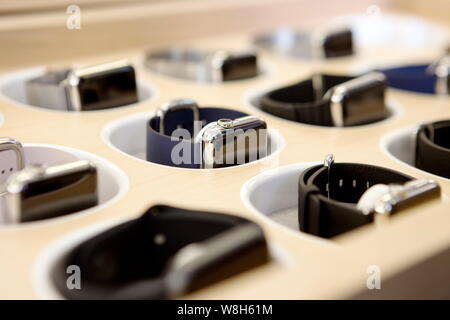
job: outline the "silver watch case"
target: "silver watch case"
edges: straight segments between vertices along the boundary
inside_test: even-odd
[[[268,142],[267,125],[263,119],[255,116],[247,116],[235,119],[222,119],[208,124],[200,130],[195,139],[195,143],[200,144],[200,150],[201,168],[210,169],[232,166],[245,163],[259,159],[267,155]]]
[[[84,111],[86,109],[82,102],[81,94],[79,86],[82,81],[90,77],[97,77],[103,81],[108,81],[108,78],[115,75],[121,70],[129,70],[125,73],[130,73],[130,78],[134,83],[134,87],[136,87],[134,69],[132,65],[125,60],[116,61],[87,67],[70,69],[49,70],[44,75],[28,80],[25,84],[28,103],[44,108],[56,110],[77,111]],[[137,89],[135,89],[132,98],[125,104],[137,102]],[[103,108],[108,108],[108,102],[105,102]],[[100,84],[98,90],[103,90]],[[121,80],[125,81],[125,78]]]
[[[358,202],[357,207],[365,215],[376,213],[385,215],[389,215],[400,210],[404,206],[413,204],[417,201],[425,201],[429,199],[435,199],[440,197],[440,187],[434,180],[428,179],[418,179],[407,182],[402,185],[394,184],[390,185],[378,184],[371,187],[363,194]]]
[[[9,223],[15,223],[38,220],[38,218],[44,216],[53,217],[85,209],[92,206],[96,205],[98,201],[97,188],[97,171],[94,165],[89,161],[83,160],[53,166],[37,165],[29,166],[11,176],[8,181],[6,191],[7,218]]]

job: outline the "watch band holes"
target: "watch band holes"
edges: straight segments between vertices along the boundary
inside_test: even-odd
[[[357,184],[357,181],[355,180],[352,181],[353,188],[355,188]]]
[[[343,185],[343,179],[340,179],[339,182],[339,187],[342,187]]]
[[[160,233],[154,236],[154,240],[155,244],[160,245],[162,245],[166,243],[166,236],[164,234]]]
[[[366,181],[366,188],[369,189],[370,185],[369,181]]]

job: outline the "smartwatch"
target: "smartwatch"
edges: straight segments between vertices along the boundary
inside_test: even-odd
[[[173,299],[262,265],[269,261],[268,247],[262,229],[256,224],[246,219],[226,214],[189,210],[166,206],[158,205],[152,207],[141,217],[118,225],[91,238],[67,252],[52,272],[53,280],[59,292],[67,299]],[[82,290],[71,290],[66,287],[67,277],[66,268],[71,265],[78,265],[82,271],[81,276]]]
[[[147,54],[145,58],[145,66],[151,70],[161,74],[182,79],[205,83],[215,83],[252,78],[258,76],[258,71],[257,54],[249,52],[238,53],[223,51],[205,51],[185,49],[170,49]]]
[[[350,56],[354,54],[354,46],[352,33],[351,29],[339,27],[332,30],[316,30],[310,33],[304,32],[297,32],[289,28],[281,28],[273,33],[257,37],[254,42],[256,46],[271,51],[287,56],[298,58],[314,58],[323,59]]]
[[[333,157],[328,155],[323,165],[314,166],[303,172],[299,179],[299,189],[298,214],[300,230],[304,232],[325,238],[331,238],[372,222],[376,214],[393,214],[403,209],[406,205],[410,205],[415,201],[422,201],[429,196],[440,196],[440,189],[436,182],[424,179],[416,180],[409,176],[387,168],[364,164],[352,163],[334,163]]]
[[[74,111],[88,111],[113,108],[134,103],[138,101],[138,96],[134,66],[123,60],[81,68],[56,70],[49,71],[43,75],[26,81],[25,85],[28,103],[39,107],[57,110]]]
[[[295,84],[273,90],[263,95],[259,100],[260,107],[263,111],[282,118],[298,122],[323,126],[334,126],[339,127],[361,125],[384,119],[388,116],[385,100],[386,79],[382,73],[374,72],[357,77],[342,76],[322,74],[315,74],[311,78]]]
[[[404,66],[386,69],[382,71],[387,78],[389,86],[393,88],[420,93],[435,94],[446,96],[450,95],[450,55],[448,55],[429,65],[425,64],[421,65],[416,65]]]
[[[160,164],[185,168],[202,168],[207,169],[227,167],[250,162],[261,158],[267,155],[268,144],[267,125],[263,119],[234,110],[215,107],[199,107],[196,102],[190,99],[177,99],[169,102],[161,106],[154,117],[149,120],[147,124],[146,157],[148,161]]]
[[[18,223],[35,221],[58,217],[90,208],[98,204],[97,175],[97,169],[90,161],[84,160],[71,162],[50,166],[43,164],[36,164],[28,166],[13,174],[8,180],[6,188],[6,210],[8,218],[8,223]]]
[[[450,120],[444,120],[421,125],[415,135],[415,166],[418,168],[426,171],[446,178],[450,178]]]

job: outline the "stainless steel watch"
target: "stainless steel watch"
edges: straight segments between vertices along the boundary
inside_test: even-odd
[[[137,102],[138,98],[135,71],[133,66],[128,62],[123,60],[81,68],[55,70],[51,70],[39,77],[28,80],[25,84],[28,102],[33,105],[48,109],[72,111],[84,111],[104,109],[117,107]]]
[[[436,77],[435,90],[436,94],[445,96],[450,95],[450,54],[440,59],[436,64],[433,71]]]
[[[366,215],[374,213],[388,215],[402,209],[406,206],[414,204],[417,201],[425,201],[429,198],[436,198],[440,197],[440,187],[434,180],[428,179],[417,179],[401,184],[377,184],[371,187],[362,195],[357,204],[357,208],[363,212]]]
[[[246,116],[235,119],[223,119],[210,123],[203,127],[195,138],[195,142],[200,144],[201,156],[201,168],[207,168],[207,169],[231,166],[251,162],[266,156],[267,152],[267,125],[265,121],[258,117],[254,116]]]
[[[220,51],[206,51],[186,49],[169,49],[161,51],[149,53],[145,58],[145,65],[151,70],[161,74],[182,79],[191,80],[204,83],[213,83],[236,80],[251,78],[258,75],[258,71],[257,55],[252,52],[231,52],[219,50]]]
[[[267,125],[265,121],[258,117],[249,115],[232,109],[216,107],[199,107],[197,103],[191,99],[177,99],[163,104],[154,117],[150,118],[147,124],[146,151],[146,159],[152,162],[172,166],[188,168],[218,168],[232,166],[250,162],[261,158],[270,153],[268,140]]]
[[[13,223],[26,222],[40,220],[64,215],[89,208],[98,204],[97,183],[97,171],[95,166],[90,162],[86,160],[77,161],[54,166],[36,165],[29,166],[11,176],[8,181],[6,189],[6,205],[7,209],[8,223]]]

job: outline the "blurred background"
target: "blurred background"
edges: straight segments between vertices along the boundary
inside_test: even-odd
[[[450,0],[344,0],[338,1],[320,0],[123,0],[2,0],[0,4],[0,29],[1,51],[0,68],[7,69],[40,63],[44,63],[102,53],[118,52],[127,49],[159,47],[173,43],[185,43],[203,37],[231,34],[252,34],[269,30],[282,25],[303,26],[317,25],[339,16],[352,14],[363,15],[373,15],[389,13],[400,13],[419,16],[442,25],[450,25]],[[79,28],[69,28],[71,16],[79,14]],[[417,37],[416,31],[411,29],[411,38]]]

